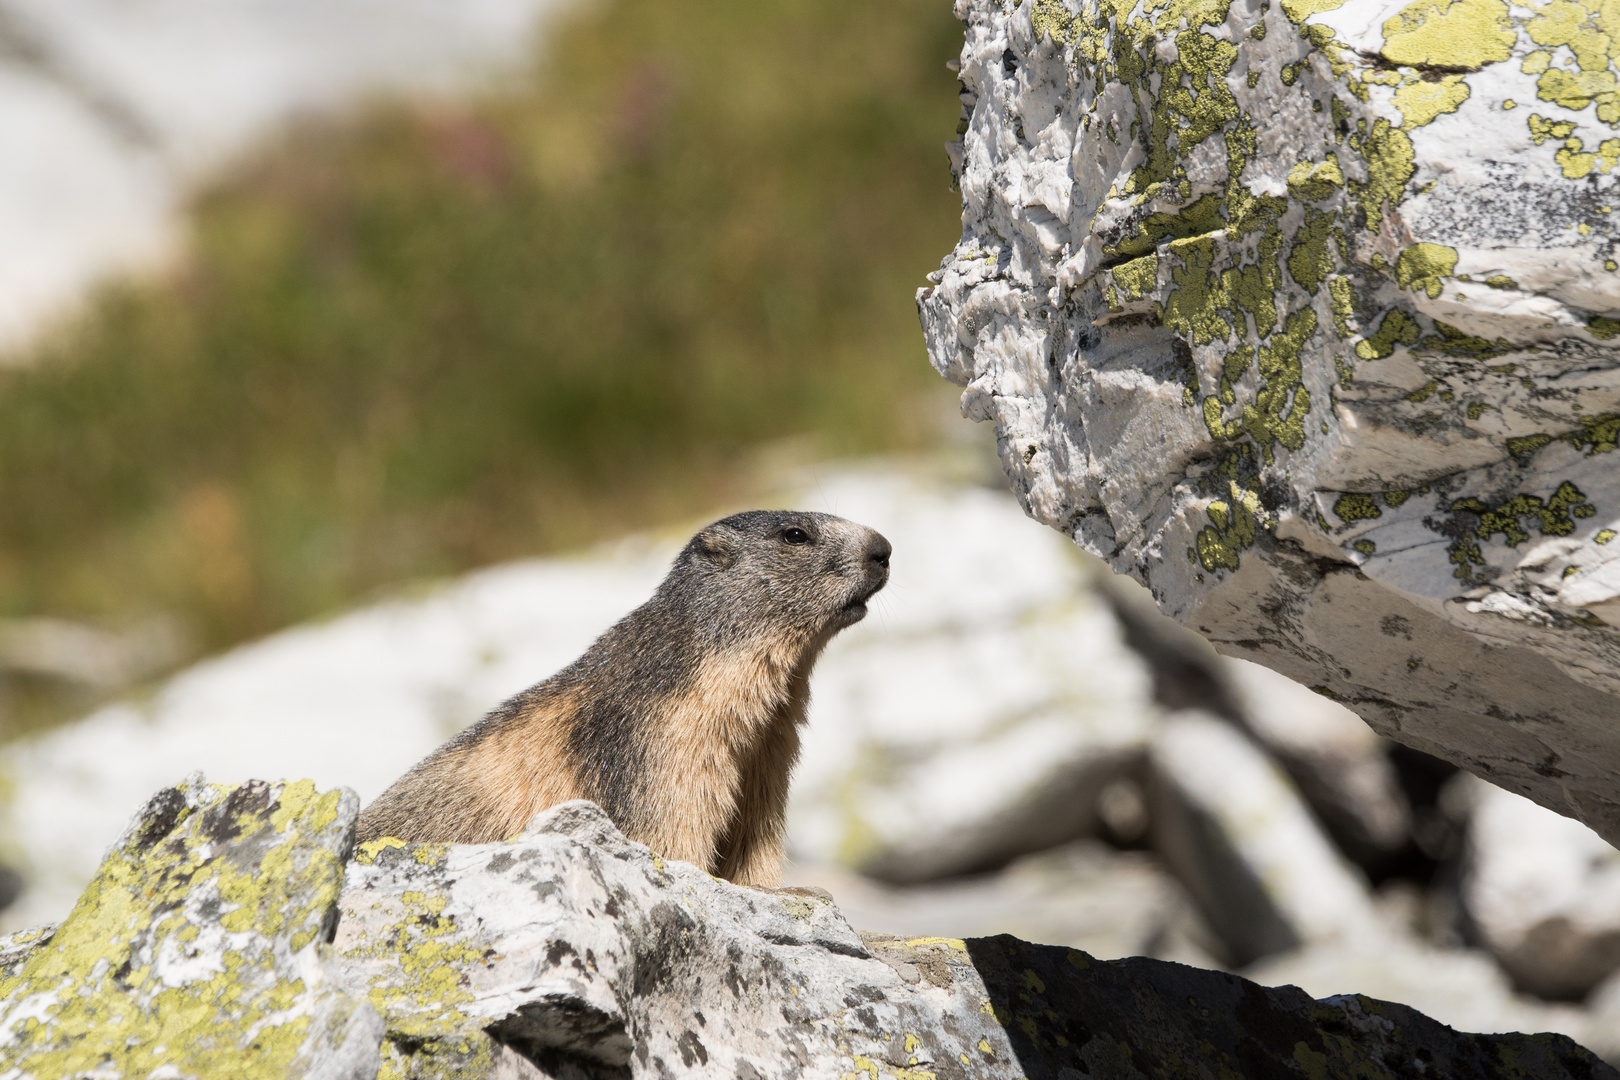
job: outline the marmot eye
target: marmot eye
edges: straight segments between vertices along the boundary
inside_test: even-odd
[[[791,545],[800,545],[809,543],[811,538],[805,530],[795,527],[790,527],[782,532],[781,537],[784,542]]]

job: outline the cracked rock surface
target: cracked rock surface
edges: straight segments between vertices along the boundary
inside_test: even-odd
[[[967,35],[960,62],[964,116],[950,156],[964,198],[964,235],[918,298],[932,363],[962,389],[965,416],[995,423],[1002,463],[1027,511],[1150,587],[1159,606],[1230,654],[1267,665],[1352,707],[1380,733],[1443,757],[1620,841],[1620,636],[1620,473],[1612,456],[1620,429],[1620,244],[1615,221],[1620,102],[1611,50],[1620,28],[1595,0],[1522,8],[1497,0],[1023,0],[957,0]]]
[[[193,779],[155,795],[114,848],[80,904],[61,926],[0,940],[0,1078],[215,1076],[219,1075],[371,1080],[376,1077],[952,1077],[1411,1076],[1610,1080],[1620,1074],[1562,1035],[1463,1035],[1406,1007],[1355,995],[1314,1001],[1295,987],[1265,988],[1236,976],[1147,959],[1100,961],[1074,949],[1030,944],[1008,936],[964,940],[856,934],[828,897],[809,890],[742,890],[626,840],[593,803],[568,802],[543,813],[513,842],[481,845],[410,845],[386,839],[361,847],[338,886],[356,809],[352,792],[317,793],[310,781],[221,787]]]

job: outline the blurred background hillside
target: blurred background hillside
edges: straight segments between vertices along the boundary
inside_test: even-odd
[[[214,174],[188,204],[189,249],[169,270],[105,285],[76,316],[14,351],[0,381],[0,664],[7,660],[0,738],[39,728],[82,708],[97,692],[399,585],[517,556],[549,551],[726,504],[748,491],[762,462],[918,447],[933,437],[941,389],[926,366],[911,295],[960,230],[942,145],[956,119],[955,83],[944,64],[959,48],[960,27],[939,0],[722,2],[692,5],[602,0],[546,20],[529,61],[472,93],[353,105],[293,123]]]

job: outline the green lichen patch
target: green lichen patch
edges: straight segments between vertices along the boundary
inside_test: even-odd
[[[1443,287],[1443,279],[1453,275],[1458,261],[1458,254],[1455,248],[1429,243],[1418,243],[1407,247],[1400,253],[1396,265],[1396,278],[1401,287],[1425,292],[1431,298],[1438,297]]]
[[[1455,113],[1470,95],[1469,87],[1461,75],[1450,75],[1435,81],[1419,78],[1405,82],[1395,91],[1394,102],[1404,118],[1403,128],[1409,130],[1425,126],[1442,114]]]
[[[1344,187],[1345,179],[1336,157],[1330,153],[1321,163],[1300,162],[1292,169],[1287,178],[1288,189],[1295,197],[1305,201],[1321,201],[1331,196]]]
[[[1587,322],[1587,330],[1595,338],[1605,341],[1613,339],[1620,331],[1620,321],[1602,316],[1595,316]]]
[[[1620,138],[1601,141],[1596,151],[1587,151],[1583,139],[1570,137],[1554,154],[1554,160],[1560,166],[1563,176],[1568,179],[1582,179],[1596,171],[1606,175],[1613,171],[1620,159]],[[1582,235],[1587,235],[1591,228],[1583,223],[1578,227]]]
[[[1527,119],[1527,125],[1532,143],[1541,145],[1550,139],[1563,140],[1571,136],[1575,130],[1575,123],[1566,120],[1554,121],[1537,114],[1531,114]]]
[[[1229,499],[1212,500],[1205,509],[1210,524],[1201,529],[1195,540],[1196,557],[1207,572],[1222,569],[1236,571],[1240,564],[1239,553],[1256,543],[1258,531],[1258,517],[1261,507],[1257,493],[1241,488],[1235,481],[1229,484]]]
[[[1307,212],[1306,221],[1295,233],[1287,262],[1289,273],[1305,292],[1314,294],[1333,270],[1333,262],[1328,243],[1336,221],[1336,214]]]
[[[1415,345],[1421,337],[1421,327],[1409,314],[1397,308],[1387,312],[1373,335],[1356,344],[1355,354],[1363,360],[1383,359],[1393,354],[1396,344]]]
[[[1192,28],[1174,35],[1177,59],[1167,65],[1153,58],[1157,55],[1146,47],[1136,62],[1127,63],[1122,56],[1116,67],[1119,76],[1136,83],[1150,75],[1150,68],[1156,68],[1160,78],[1158,93],[1151,93],[1152,106],[1147,137],[1148,159],[1131,174],[1124,191],[1146,200],[1158,191],[1158,186],[1177,176],[1178,159],[1241,115],[1226,79],[1237,57],[1237,46]],[[1130,31],[1147,37],[1147,19],[1129,25]],[[1226,6],[1224,2],[1212,24],[1224,21]],[[1177,11],[1172,25],[1188,13]]]
[[[1349,0],[1282,0],[1282,8],[1287,18],[1295,24],[1301,24],[1312,15],[1337,9],[1343,6]]]
[[[392,1033],[383,1045],[377,1080],[481,1080],[493,1074],[493,1039],[480,1031],[458,1036],[424,1039],[416,1036]]]
[[[465,972],[484,962],[484,949],[475,935],[469,934],[454,912],[450,912],[443,874],[446,844],[389,844],[364,873],[392,886],[377,889],[373,908],[364,913],[365,933],[338,939],[339,957],[353,970],[366,971],[370,1003],[385,1018],[391,1039],[410,1042],[409,1054],[424,1053],[429,1060],[448,1054],[446,1061],[477,1050],[468,1040],[477,1035],[482,1026],[466,1011],[474,996],[466,983]],[[350,895],[368,895],[364,889]]]
[[[1215,259],[1215,242],[1210,236],[1173,241],[1168,248],[1181,262],[1171,270],[1173,289],[1161,313],[1162,321],[1196,346],[1231,336],[1232,326],[1221,313],[1232,306],[1218,274],[1213,271]]]
[[[1449,549],[1454,577],[1465,582],[1476,580],[1472,567],[1484,565],[1485,561],[1478,541],[1487,541],[1500,534],[1507,546],[1514,547],[1530,538],[1529,527],[1547,536],[1567,536],[1575,531],[1575,519],[1591,517],[1597,510],[1574,483],[1565,479],[1547,500],[1522,492],[1493,505],[1476,497],[1457,499],[1449,506],[1453,513],[1473,516],[1478,523],[1459,531]]]
[[[1356,314],[1354,303],[1354,284],[1348,277],[1333,277],[1328,283],[1330,298],[1330,307],[1333,315],[1335,332],[1340,338],[1347,339],[1354,336],[1355,331],[1351,323]]]
[[[1537,75],[1537,97],[1577,112],[1595,104],[1597,120],[1615,127],[1620,121],[1620,96],[1616,96],[1615,62],[1620,56],[1620,45],[1614,38],[1620,27],[1620,14],[1604,6],[1600,0],[1557,0],[1542,7],[1532,9],[1535,14],[1523,24],[1531,41],[1545,47],[1529,52],[1521,64],[1522,72]],[[1568,46],[1567,58],[1559,48]]]
[[[1066,44],[1071,38],[1071,26],[1075,20],[1061,0],[1036,0],[1031,10],[1031,24],[1037,40],[1048,39],[1059,45]]]
[[[1153,291],[1157,284],[1158,266],[1159,261],[1157,255],[1148,255],[1114,267],[1112,273],[1113,281],[1120,291],[1129,299],[1140,299]]]
[[[1381,517],[1382,511],[1371,495],[1359,493],[1343,493],[1336,500],[1333,506],[1333,513],[1342,521],[1348,524]]]
[[[164,1065],[184,1075],[282,1078],[305,1041],[311,1005],[293,955],[325,936],[332,926],[355,809],[354,798],[339,791],[318,794],[310,781],[218,787],[198,782],[160,792],[106,858],[74,909],[47,945],[34,952],[15,976],[0,983],[0,1036],[19,1075],[146,1077]]]
[[[1510,438],[1505,441],[1510,454],[1522,461],[1527,461],[1537,451],[1554,441],[1554,437],[1544,433],[1537,433],[1532,435]]]
[[[1216,439],[1231,441],[1248,435],[1268,463],[1274,460],[1273,443],[1294,451],[1305,445],[1304,423],[1311,406],[1310,392],[1303,387],[1301,355],[1305,343],[1316,331],[1315,313],[1308,307],[1290,314],[1285,330],[1255,349],[1240,345],[1227,356],[1218,393],[1204,399],[1202,409],[1207,428]],[[1224,419],[1222,405],[1236,402],[1233,385],[1247,369],[1250,355],[1255,359],[1262,380],[1252,402],[1243,403],[1239,416],[1231,420]]]
[[[1206,195],[1178,211],[1154,213],[1142,220],[1134,233],[1114,245],[1104,248],[1105,254],[1113,258],[1138,256],[1151,252],[1161,241],[1210,234],[1223,229],[1226,224],[1220,213],[1221,199],[1215,195]]]
[[[1369,178],[1366,184],[1351,182],[1347,186],[1365,214],[1367,231],[1377,232],[1387,206],[1391,210],[1402,202],[1406,186],[1416,171],[1414,148],[1405,132],[1380,117],[1364,136],[1358,134],[1353,145],[1365,158]]]
[[[1435,327],[1439,334],[1423,337],[1417,346],[1422,349],[1457,356],[1465,356],[1477,359],[1486,359],[1512,351],[1514,347],[1502,337],[1493,341],[1469,334],[1451,325],[1436,321]]]
[[[1620,414],[1606,413],[1581,418],[1581,428],[1564,437],[1570,444],[1578,449],[1584,449],[1588,457],[1614,451],[1620,438]]]

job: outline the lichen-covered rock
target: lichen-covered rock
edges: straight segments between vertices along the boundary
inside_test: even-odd
[[[1462,889],[1464,906],[1482,941],[1519,984],[1534,993],[1552,998],[1579,999],[1620,968],[1620,853],[1587,828],[1503,790],[1480,783],[1470,826]]]
[[[1615,1077],[1614,1072],[1561,1035],[1463,1036],[1404,1007],[1358,997],[1315,1002],[1295,988],[1265,989],[1235,976],[1151,960],[1099,961],[1079,951],[1002,937],[968,940],[857,935],[825,895],[740,889],[626,840],[595,805],[574,801],[546,811],[513,843],[479,845],[406,845],[385,839],[362,847],[347,879],[335,946],[349,992],[367,995],[385,1011],[389,1029],[384,1076],[491,1075],[490,1054],[507,1047],[545,1076],[892,1077],[898,1079],[1081,1075],[1200,1075],[1396,1076],[1419,1072],[1470,1077]]]
[[[317,792],[310,781],[215,786],[197,776],[155,794],[118,839],[72,913],[59,926],[8,938],[0,954],[0,1075],[9,1080],[45,1080],[93,1076],[100,1080],[210,1075],[337,1080],[374,1078],[381,1019],[363,998],[350,998],[325,981],[321,950],[335,928],[338,898],[359,804],[351,791]]]
[[[1619,97],[1610,46],[1620,27],[1596,0],[1517,8],[1498,0],[1282,0],[957,0],[968,34],[961,58],[964,116],[951,159],[964,197],[964,236],[918,299],[933,365],[963,389],[964,414],[996,423],[1002,462],[1028,512],[1150,586],[1161,607],[1232,654],[1255,660],[1348,703],[1382,733],[1454,761],[1620,840],[1620,633],[1620,473],[1612,457],[1620,427]]]
[[[904,1066],[909,1058],[976,1053],[981,1045],[1009,1061],[1008,1037],[978,997],[953,992],[951,980],[910,983],[876,960],[828,899],[808,893],[775,893],[737,888],[626,840],[595,805],[574,801],[546,811],[513,843],[481,845],[405,845],[385,840],[363,846],[349,873],[336,945],[346,986],[380,1004],[389,1025],[387,1075],[415,1075],[435,1069],[434,1058],[476,1065],[493,1035],[550,1073],[596,1076],[627,1068],[641,1075],[704,1074],[735,1076],[832,1075],[863,1059]]]
[[[543,813],[513,842],[481,845],[408,844],[386,839],[363,846],[342,882],[341,921],[330,946],[340,861],[352,838],[355,800],[348,791],[317,795],[309,782],[210,787],[196,780],[157,795],[118,842],[79,905],[62,926],[0,943],[0,1076],[7,1080],[164,1080],[208,1076],[366,1080],[401,1077],[524,1080],[697,1076],[934,1079],[1085,1075],[1407,1076],[1616,1080],[1617,1073],[1562,1035],[1462,1035],[1407,1008],[1361,997],[1314,1001],[1293,986],[1269,990],[1232,975],[1151,960],[1101,961],[1073,949],[1029,944],[1007,936],[969,940],[856,934],[824,893],[738,888],[627,840],[593,803],[568,802]]]

